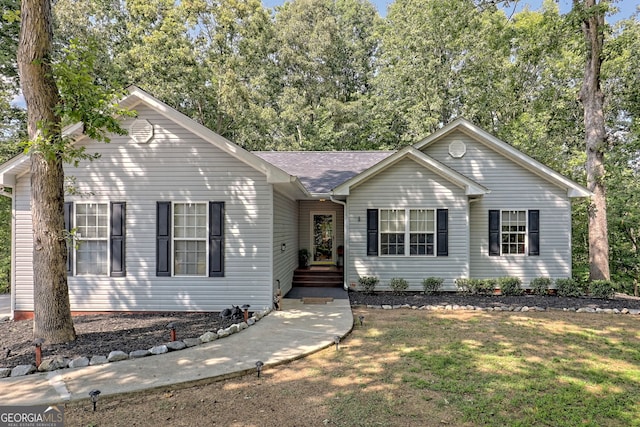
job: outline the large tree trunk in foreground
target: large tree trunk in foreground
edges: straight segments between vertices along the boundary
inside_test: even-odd
[[[33,223],[33,270],[34,292],[34,338],[44,338],[46,343],[58,343],[72,341],[76,336],[71,316],[66,271],[67,252],[64,231],[64,175],[60,148],[54,148],[54,144],[61,139],[60,118],[54,110],[59,102],[59,93],[52,72],[51,62],[52,46],[52,14],[50,0],[22,0],[21,11],[21,26],[18,51],[18,64],[22,89],[27,105],[29,138],[32,142],[31,161],[31,207]]]
[[[586,159],[587,186],[594,194],[589,209],[589,252],[590,280],[610,280],[608,235],[607,220],[604,158],[605,142],[605,128],[603,108],[604,96],[600,86],[600,77],[604,35],[604,12],[593,9],[597,4],[597,0],[584,0],[584,8],[582,22],[582,29],[587,47],[584,79],[579,97],[584,109],[585,136],[587,160]],[[574,8],[578,6],[578,0],[574,0]]]

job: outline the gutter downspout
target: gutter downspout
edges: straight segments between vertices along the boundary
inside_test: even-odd
[[[347,203],[333,198],[335,197],[331,194],[329,197],[331,202],[339,204],[343,206],[343,234],[344,238],[343,273],[343,287],[345,291],[348,291],[347,279],[348,277],[347,261],[349,253],[349,247],[348,243],[349,239],[349,218],[347,210]]]

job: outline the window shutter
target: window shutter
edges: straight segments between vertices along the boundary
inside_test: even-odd
[[[110,238],[110,256],[111,260],[110,265],[110,273],[112,277],[126,277],[125,255],[126,213],[126,202],[111,202],[111,212],[110,225],[111,229]]]
[[[156,247],[156,276],[166,277],[171,275],[171,202],[157,202],[157,216],[156,220],[157,224]]]
[[[489,210],[489,256],[500,256],[500,210]]]
[[[448,256],[448,209],[438,209],[437,212],[437,256]]]
[[[378,209],[367,209],[367,256],[378,256]]]
[[[529,250],[528,252],[530,256],[539,256],[539,210],[528,210],[528,238]]]
[[[73,202],[64,202],[64,227],[68,234],[73,230]],[[67,272],[67,276],[73,276],[73,263],[74,243],[73,239],[66,239],[67,255],[66,266]]]
[[[224,277],[224,202],[209,202],[209,277]]]

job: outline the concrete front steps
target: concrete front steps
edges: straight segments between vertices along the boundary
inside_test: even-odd
[[[343,269],[332,265],[330,266],[314,266],[303,268],[299,268],[295,270],[293,280],[292,287],[343,287]]]

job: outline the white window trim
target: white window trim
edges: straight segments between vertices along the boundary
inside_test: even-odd
[[[203,278],[208,277],[210,249],[209,246],[209,220],[210,210],[208,201],[172,201],[171,212],[171,277],[194,278]],[[201,204],[205,205],[205,211],[206,215],[205,226],[206,231],[204,240],[205,242],[205,272],[201,275],[175,274],[175,251],[176,249],[175,244],[176,238],[174,234],[175,226],[175,204]],[[179,238],[179,240],[186,241],[202,241],[202,239],[190,238]]]
[[[107,234],[106,238],[86,238],[82,237],[78,238],[76,233],[72,241],[73,247],[73,277],[111,277],[111,249],[110,245],[111,233],[111,205],[110,201],[85,201],[77,202],[73,201],[73,229],[77,231],[77,205],[98,205],[103,204],[107,206]],[[106,262],[107,266],[107,270],[105,274],[78,273],[77,269],[78,257],[78,247],[82,241],[106,241],[106,245],[107,249],[106,254],[107,258]]]
[[[378,256],[382,257],[403,258],[407,257],[416,258],[429,258],[437,256],[437,209],[433,208],[417,207],[397,208],[391,207],[389,208],[378,208]],[[434,229],[432,233],[425,233],[428,234],[433,234],[434,238],[433,247],[434,247],[433,254],[415,255],[411,255],[410,250],[410,237],[412,233],[410,231],[410,212],[413,210],[419,210],[432,211],[434,216]],[[404,250],[404,254],[383,254],[382,247],[382,234],[383,234],[381,225],[382,217],[381,211],[405,211]],[[396,233],[383,233],[386,234],[398,234]]]
[[[529,209],[500,209],[499,221],[500,221],[499,225],[500,235],[499,233],[500,256],[507,257],[523,257],[528,256],[529,241]],[[524,253],[507,253],[503,252],[503,247],[502,238],[503,234],[502,227],[502,218],[504,212],[524,212],[525,216],[524,246]]]

